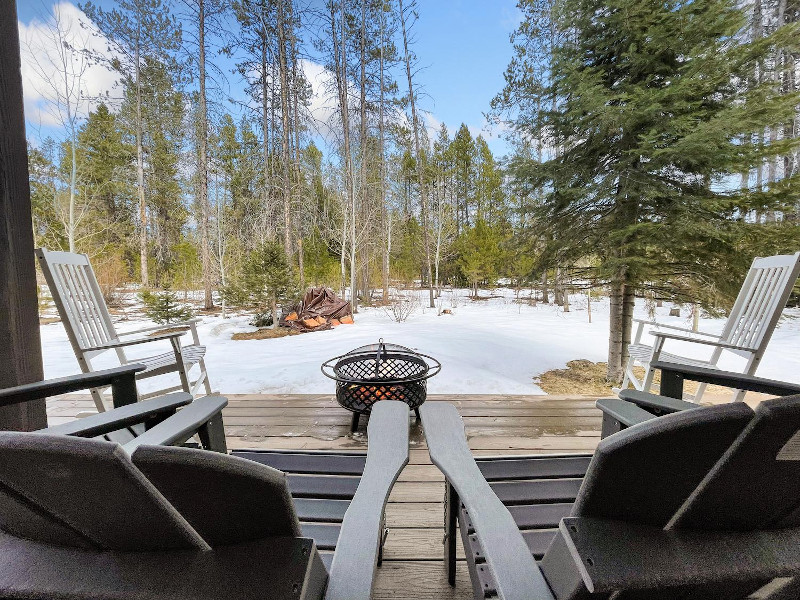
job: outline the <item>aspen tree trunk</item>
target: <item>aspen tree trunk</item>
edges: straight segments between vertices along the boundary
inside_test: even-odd
[[[77,138],[75,130],[74,123],[71,122],[71,167],[69,195],[68,236],[69,252],[75,253],[75,234],[76,230],[75,213],[75,202],[77,178],[77,157],[76,146]]]
[[[270,92],[268,82],[268,73],[267,68],[268,64],[267,49],[266,28],[262,25],[262,31],[263,39],[260,68],[261,82],[262,107],[263,157],[263,173],[264,181],[262,213],[266,215],[269,211],[270,202],[269,198],[270,194],[270,185],[272,181],[270,163]],[[259,238],[262,243],[265,241],[266,227],[258,227],[258,232]]]
[[[379,140],[380,162],[380,198],[384,228],[387,235],[387,242],[383,246],[382,275],[382,285],[383,289],[382,298],[383,305],[388,304],[389,298],[389,267],[391,244],[391,224],[386,203],[385,167],[384,108],[385,97],[384,78],[385,63],[384,58],[384,39],[386,18],[384,8],[381,6],[380,35],[379,71],[380,80],[379,85],[380,89],[379,108]]]
[[[137,176],[139,207],[140,233],[139,237],[141,280],[142,287],[149,286],[149,278],[147,258],[147,216],[144,183],[144,168],[142,118],[142,97],[140,75],[141,68],[139,43],[137,38],[137,45],[135,51],[135,68],[136,104],[136,139],[137,161]]]
[[[205,47],[205,0],[198,0],[198,35],[199,57],[199,95],[200,127],[199,166],[200,184],[199,197],[201,212],[200,228],[201,234],[201,247],[204,290],[204,309],[213,309],[211,261],[211,253],[209,243],[209,209],[208,186],[208,141],[207,118]]]
[[[366,0],[361,0],[360,56],[360,137],[360,190],[361,210],[365,211],[368,204],[367,193],[367,172],[366,168],[367,152],[367,121],[366,96]],[[369,299],[368,280],[368,256],[364,250],[361,261],[363,270],[362,287],[365,298]],[[350,242],[355,246],[354,240]]]
[[[288,87],[288,71],[286,45],[286,22],[284,12],[284,0],[277,0],[277,22],[279,71],[282,132],[282,137],[281,141],[283,158],[282,164],[283,186],[283,200],[282,204],[284,227],[283,233],[285,254],[288,264],[292,264],[291,211],[291,172],[289,108]]]
[[[302,194],[302,175],[300,165],[300,124],[301,120],[299,106],[299,78],[297,73],[298,63],[297,44],[294,19],[293,0],[289,0],[288,4],[289,14],[289,31],[292,77],[292,100],[294,111],[294,121],[293,125],[295,138],[293,153],[293,159],[296,181],[295,196]],[[300,289],[305,292],[305,281],[303,247],[303,230],[301,222],[300,227],[296,230]]]
[[[345,175],[344,180],[345,200],[349,199],[350,267],[350,299],[353,312],[357,313],[356,278],[356,264],[355,205],[354,182],[350,144],[349,101],[347,83],[347,64],[345,14],[345,0],[341,0],[340,5],[341,17],[340,28],[337,35],[335,20],[335,7],[331,2],[331,18],[333,33],[337,85],[343,130],[343,146]]]
[[[412,125],[414,132],[414,138],[416,158],[416,167],[419,187],[423,233],[423,241],[425,248],[430,308],[435,308],[432,271],[432,265],[430,248],[427,197],[422,166],[422,158],[419,134],[419,122],[417,116],[415,97],[411,69],[411,60],[409,50],[406,22],[406,18],[403,9],[403,0],[399,0],[399,8],[404,50],[406,72],[409,90],[409,97],[412,114]]]

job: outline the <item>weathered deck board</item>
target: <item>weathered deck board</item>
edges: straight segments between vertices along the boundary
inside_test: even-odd
[[[466,600],[473,596],[466,568],[459,566],[455,588],[448,585],[442,559],[444,478],[430,462],[420,425],[411,417],[411,445],[409,465],[402,472],[387,504],[386,521],[390,530],[385,549],[384,564],[379,570],[373,595],[375,599]],[[601,415],[594,405],[596,398],[579,397],[480,395],[430,396],[428,401],[451,401],[463,414],[470,447],[476,455],[581,453],[592,452],[599,440]],[[355,435],[350,433],[350,413],[341,408],[330,395],[230,395],[224,415],[229,448],[247,448],[364,450],[366,446],[366,418]],[[94,404],[89,396],[70,396],[49,400],[47,404],[51,424],[68,421],[82,411],[93,411]],[[464,555],[459,543],[459,557]]]

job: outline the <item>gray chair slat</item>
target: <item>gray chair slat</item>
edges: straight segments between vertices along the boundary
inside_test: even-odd
[[[533,474],[537,479],[554,478],[567,478],[584,477],[592,456],[569,457],[527,458],[515,460],[476,460],[478,466],[485,479],[489,481],[523,479],[531,479]]]
[[[508,509],[515,521],[517,525],[521,530],[557,527],[561,519],[570,515],[573,505],[572,503],[554,503],[550,504],[509,506]]]
[[[30,433],[0,432],[0,483],[21,495],[101,548],[112,550],[154,550],[198,548],[209,548],[198,535],[131,463],[124,451],[115,444],[88,439]]]
[[[300,498],[352,499],[360,482],[360,477],[348,476],[323,476],[292,474],[287,474],[287,481],[293,497]]]
[[[339,537],[341,526],[336,524],[306,523],[301,523],[301,528],[302,536],[313,539],[318,549],[323,550],[335,550]]]
[[[523,531],[522,536],[535,559],[539,560],[543,557],[554,538],[558,530],[555,528]],[[485,558],[477,534],[469,534],[469,550],[472,554],[474,560],[478,563],[484,562]]]
[[[764,401],[756,407],[755,416],[731,447],[707,475],[671,520],[669,527],[698,530],[746,530],[800,526],[800,395],[796,395]]]
[[[742,402],[675,413],[651,420],[606,438],[598,446],[573,509],[573,516],[581,516],[614,519],[663,527],[752,418],[752,410]]]
[[[367,456],[358,456],[338,454],[303,454],[263,452],[239,452],[233,451],[232,455],[258,462],[287,473],[338,475],[351,475],[360,476],[363,472]]]
[[[0,484],[0,530],[21,538],[41,541],[43,543],[80,548],[92,548],[96,547],[91,541],[53,516],[43,511],[20,495],[5,487]]]
[[[212,547],[237,543],[267,537],[300,535],[300,529],[283,473],[253,462],[213,452],[186,448],[157,446],[140,446],[132,455],[133,462],[168,500]]]
[[[558,530],[554,528],[552,529],[532,530],[522,531],[522,534],[533,556],[538,560],[543,557],[554,538]]]
[[[501,482],[490,483],[491,488],[504,505],[508,506],[516,504],[528,504],[560,502],[572,502],[576,498],[581,486],[582,478],[571,478],[567,479],[549,479]]]
[[[298,519],[302,522],[334,522],[341,523],[344,517],[346,511],[350,503],[348,500],[323,499],[315,499],[295,498],[293,500]]]
[[[325,567],[329,574],[334,556],[334,553],[330,551],[321,551],[320,556]]]

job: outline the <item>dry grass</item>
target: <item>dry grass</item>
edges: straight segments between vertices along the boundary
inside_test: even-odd
[[[233,334],[231,339],[236,340],[254,340],[278,338],[287,336],[300,334],[300,332],[284,327],[279,327],[274,329],[266,328],[262,328],[252,332],[241,332]]]
[[[61,319],[57,317],[40,317],[39,321],[40,325],[48,325],[46,324],[56,323],[61,321]]]
[[[566,369],[556,369],[545,372],[541,375],[537,383],[547,394],[562,395],[577,394],[595,396],[601,396],[613,394],[612,389],[613,385],[606,380],[607,363],[602,362],[594,363],[585,359],[579,359],[568,362]],[[707,387],[707,394],[720,395],[730,395],[730,390],[724,387],[711,385]],[[695,382],[686,381],[684,388],[685,393],[694,395],[699,385]],[[635,366],[634,373],[641,379],[644,375],[644,368]],[[660,382],[660,373],[656,373],[655,383]]]

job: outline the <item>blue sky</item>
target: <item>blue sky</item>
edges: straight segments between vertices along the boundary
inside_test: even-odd
[[[485,129],[484,113],[488,110],[490,100],[503,86],[503,72],[511,57],[510,34],[519,22],[516,0],[419,0],[420,19],[415,26],[413,47],[422,68],[416,82],[425,94],[420,101],[421,107],[429,112],[428,125],[434,127],[443,122],[447,125],[452,135],[462,122],[467,124],[474,135],[483,134],[496,156],[501,156],[507,152],[507,144],[494,133]],[[51,13],[54,2],[50,0],[17,0],[18,16],[23,37],[36,34],[36,20]],[[41,102],[41,93],[29,83],[26,87],[26,106],[30,136],[37,137],[55,133],[56,129],[47,125],[47,118],[34,108]],[[93,76],[98,87],[108,86],[109,77],[98,74]],[[230,84],[235,92],[241,85],[232,74]],[[398,85],[405,90],[404,73],[398,72]],[[114,2],[102,0],[97,4],[110,8]],[[72,11],[78,2],[72,2]]]

